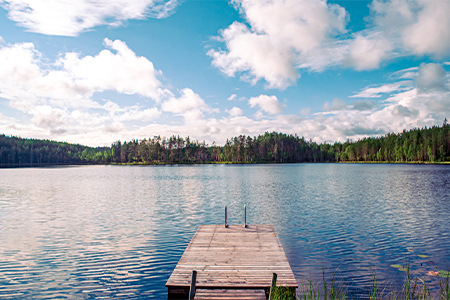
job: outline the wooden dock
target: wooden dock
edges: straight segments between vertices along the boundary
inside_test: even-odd
[[[180,298],[188,299],[192,270],[197,271],[196,287],[198,291],[195,299],[200,299],[202,294],[205,299],[213,299],[214,292],[219,293],[222,300],[227,294],[234,295],[230,298],[238,299],[236,293],[244,295],[241,299],[261,299],[263,289],[270,287],[273,273],[277,273],[277,286],[297,288],[298,286],[281,244],[272,225],[249,225],[245,227],[241,225],[230,225],[226,227],[222,225],[202,225],[198,229],[166,284],[168,288],[169,299]]]

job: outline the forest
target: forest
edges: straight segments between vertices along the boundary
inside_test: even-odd
[[[152,164],[213,163],[286,163],[319,162],[422,162],[438,163],[450,161],[450,126],[445,119],[443,125],[410,130],[399,133],[391,133],[378,137],[369,137],[354,142],[349,140],[343,143],[337,142],[333,144],[325,143],[317,143],[295,135],[273,132],[267,132],[256,137],[242,135],[228,139],[223,146],[201,142],[178,136],[164,137],[156,136],[146,139],[114,142],[110,147],[89,147],[76,144],[46,140],[30,139],[4,135],[0,135],[0,167],[32,166],[74,164]]]
[[[35,139],[28,139],[0,134],[0,167],[31,166],[79,164],[84,164],[105,162],[110,162],[110,158],[106,156],[111,153],[108,147],[104,148],[95,148],[69,143]]]

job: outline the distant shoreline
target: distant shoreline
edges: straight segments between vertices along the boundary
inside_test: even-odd
[[[450,162],[446,161],[442,162],[438,162],[418,161],[412,161],[408,162],[402,161],[350,161],[344,161],[340,162],[335,162],[333,163],[353,164],[422,164],[441,165],[450,165]]]
[[[35,163],[31,164],[0,164],[0,169],[17,168],[44,168],[59,167],[82,166],[114,165],[115,166],[153,166],[176,165],[256,165],[279,164],[396,164],[419,165],[450,165],[450,162],[438,162],[416,161],[407,162],[395,161],[356,161],[326,162],[234,162],[230,161],[220,162],[213,161],[211,162],[144,162],[122,163],[71,163],[59,164],[51,163],[39,164]]]

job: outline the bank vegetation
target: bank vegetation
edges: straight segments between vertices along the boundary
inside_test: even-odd
[[[327,143],[318,143],[296,135],[273,132],[267,132],[256,137],[242,135],[228,139],[222,147],[214,142],[210,145],[187,137],[174,136],[168,137],[155,136],[141,140],[133,139],[129,141],[116,141],[109,147],[92,147],[48,140],[30,139],[12,136],[0,135],[0,167],[15,166],[57,165],[70,164],[181,164],[204,163],[291,163],[314,162],[357,162],[438,163],[445,163],[450,161],[450,127],[445,120],[442,126],[418,128],[398,133],[391,133],[377,137],[369,137],[356,141],[337,142],[333,144]]]

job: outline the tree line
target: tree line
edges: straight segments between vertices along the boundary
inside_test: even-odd
[[[0,138],[0,166],[33,166],[50,165],[73,164],[81,164],[105,162],[110,161],[108,148],[96,148],[63,142],[59,142],[47,140],[32,139],[28,139],[12,136],[7,136],[1,133]]]
[[[435,126],[428,128],[414,129],[395,134],[391,133],[381,137],[375,138],[365,138],[356,142],[347,141],[346,143],[335,143],[333,149],[335,157],[335,161],[347,161],[362,162],[373,161],[380,162],[384,161],[397,162],[443,162],[450,161],[450,126],[445,118],[442,127]]]
[[[193,141],[188,137],[186,139],[179,136],[173,136],[168,138],[157,136],[148,139],[138,140],[133,140],[126,142],[117,141],[111,147],[111,162],[120,163],[198,163],[221,162],[250,163],[275,162],[276,163],[299,162],[318,162],[333,161],[334,157],[329,144],[320,144],[300,138],[296,135],[290,135],[274,132],[270,133],[266,133],[257,137],[253,137],[242,135],[227,140],[224,146],[219,146],[214,143],[208,146],[205,142]]]
[[[27,139],[12,136],[0,135],[0,166],[23,166],[55,164],[138,163],[146,164],[171,163],[287,163],[314,162],[439,162],[450,161],[450,127],[445,120],[443,125],[410,130],[399,133],[390,133],[384,136],[366,138],[353,142],[349,140],[343,143],[337,142],[333,144],[325,143],[317,143],[295,135],[273,132],[267,132],[256,137],[242,135],[228,139],[222,147],[213,142],[210,146],[204,142],[178,136],[165,137],[157,136],[140,140],[134,139],[127,142],[116,141],[109,147],[94,148],[80,145],[47,140]]]

